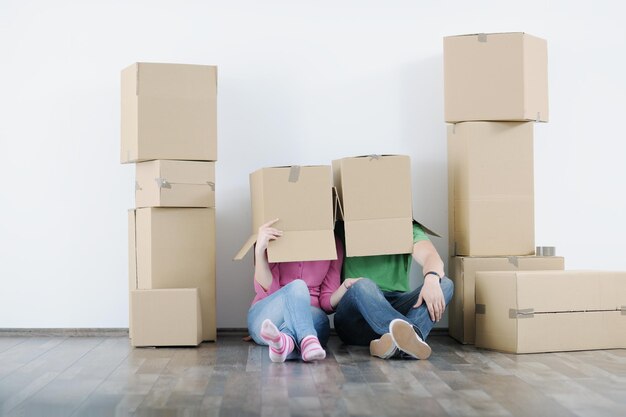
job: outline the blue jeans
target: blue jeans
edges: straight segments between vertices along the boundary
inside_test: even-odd
[[[303,338],[310,335],[317,336],[321,344],[325,346],[329,338],[330,326],[327,314],[318,307],[311,306],[309,290],[305,282],[299,279],[293,281],[265,298],[253,304],[249,310],[247,319],[249,334],[258,345],[268,345],[260,336],[261,326],[265,319],[270,319],[280,331],[292,337],[298,348]],[[297,353],[293,352],[288,358],[297,357]]]
[[[340,301],[336,309],[334,320],[335,328],[340,338],[344,343],[352,345],[369,345],[370,341],[378,338],[383,334],[389,332],[389,323],[395,319],[401,319],[410,322],[424,341],[427,337],[435,323],[431,320],[425,302],[418,308],[413,308],[418,299],[422,286],[410,292],[383,292],[371,279],[361,279],[352,285]],[[454,284],[448,277],[442,277],[441,286],[446,305],[450,302],[453,294]]]

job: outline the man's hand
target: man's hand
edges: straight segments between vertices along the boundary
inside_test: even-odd
[[[434,323],[440,321],[445,310],[445,301],[438,277],[429,274],[424,280],[424,284],[418,298],[417,302],[412,308],[418,308],[425,302],[431,319]]]
[[[267,248],[269,241],[274,240],[281,236],[282,236],[283,232],[271,226],[280,219],[275,219],[260,226],[258,230],[256,244],[256,248],[257,254],[263,254]]]

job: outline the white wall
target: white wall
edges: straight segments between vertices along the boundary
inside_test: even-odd
[[[621,124],[626,112],[626,30],[622,21],[626,8],[618,2],[529,1],[521,2],[483,1],[315,1],[53,1],[3,0],[0,6],[0,178],[0,327],[127,327],[127,209],[133,206],[133,165],[119,165],[119,71],[134,61],[217,64],[219,68],[219,157],[217,172],[218,255],[218,327],[245,327],[245,314],[252,296],[251,259],[236,263],[229,260],[250,232],[247,174],[259,167],[288,164],[323,164],[339,157],[373,153],[400,153],[412,156],[415,216],[445,236],[434,243],[446,259],[447,219],[445,136],[442,96],[442,36],[478,32],[525,31],[549,40],[550,123],[536,126],[536,243],[556,246],[569,268],[626,269],[626,200],[624,196],[626,141]]]

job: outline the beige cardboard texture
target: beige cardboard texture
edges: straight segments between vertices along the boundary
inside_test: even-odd
[[[128,244],[135,242],[134,249],[136,262],[137,288],[142,289],[199,288],[202,312],[203,340],[214,341],[216,337],[215,248],[215,208],[142,208],[135,210],[135,221],[134,238]]]
[[[548,121],[547,41],[524,33],[499,33],[452,36],[444,37],[444,85],[445,121],[454,123],[464,121]]]
[[[542,270],[564,270],[564,257],[521,256],[511,257],[452,257],[450,261],[449,276],[454,283],[455,291],[449,307],[449,334],[458,341],[465,344],[473,344],[475,339],[475,276],[478,271],[519,271]]]
[[[411,179],[410,158],[404,155],[371,155],[345,158],[332,161],[334,184],[337,190],[343,213],[345,233],[346,256],[365,256],[404,253],[411,253],[413,248]]]
[[[533,122],[467,122],[448,126],[448,161],[450,253],[459,256],[514,256],[533,255],[535,250],[534,239],[534,188],[533,155]]]
[[[199,292],[197,288],[180,289],[132,290],[130,294],[130,307],[132,314],[132,320],[131,324],[134,329],[134,335],[131,341],[132,346],[196,346],[202,342],[202,322]]]
[[[217,67],[200,65],[143,63],[136,63],[123,70],[121,76],[121,162],[125,163],[159,159],[217,161]]]
[[[476,346],[513,353],[529,353],[580,350],[626,348],[626,284],[626,272],[590,271],[528,271],[506,272],[476,272]]]
[[[272,226],[284,232],[283,236],[269,243],[267,251],[269,262],[307,261],[337,259],[334,232],[334,209],[331,166],[292,166],[260,169],[250,174],[250,187],[253,221],[253,234],[233,259],[242,259],[254,244],[256,240],[256,232],[261,225],[275,219],[280,219]]]
[[[128,222],[129,226],[128,231],[128,237],[129,241],[128,250],[128,255],[129,269],[128,273],[129,303],[130,306],[130,292],[137,289],[136,250],[135,233],[136,229],[135,218],[135,210],[128,210]],[[132,311],[129,307],[129,338],[132,338],[133,334],[132,317]]]
[[[215,207],[215,162],[183,161],[156,160],[136,163],[136,188],[135,193],[136,207]]]

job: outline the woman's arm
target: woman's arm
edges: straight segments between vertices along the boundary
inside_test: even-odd
[[[279,219],[275,219],[266,223],[259,227],[257,237],[255,248],[255,271],[254,276],[257,283],[266,291],[269,289],[272,283],[273,277],[267,258],[266,251],[269,241],[279,238],[283,234],[280,230],[270,227]]]
[[[331,265],[323,282],[320,295],[320,305],[328,314],[332,313],[349,287],[355,280],[351,279],[345,280],[343,284],[341,284],[341,272],[344,256],[343,249],[343,245],[337,237],[335,238],[337,254],[337,260],[331,262]]]

